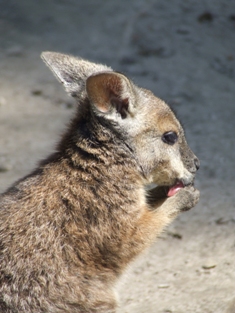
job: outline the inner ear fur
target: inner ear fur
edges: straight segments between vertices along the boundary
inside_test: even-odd
[[[115,110],[120,114],[122,118],[126,118],[128,113],[130,112],[130,104],[133,92],[130,82],[125,76],[119,73],[111,72],[113,73],[102,73],[91,76],[87,79],[86,86],[87,94],[89,99],[94,106],[102,113],[109,113]]]

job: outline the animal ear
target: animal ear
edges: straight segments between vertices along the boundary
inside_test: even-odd
[[[91,76],[87,79],[86,86],[87,94],[89,99],[93,105],[97,108],[100,113],[108,113],[110,114],[114,112],[120,114],[122,118],[126,118],[128,114],[131,110],[131,105],[134,96],[132,86],[130,82],[124,75],[113,72],[108,73],[102,73]]]
[[[54,52],[42,52],[41,57],[46,64],[52,71],[56,77],[64,86],[66,91],[74,97],[78,96],[82,98],[82,93],[85,89],[85,83],[87,78],[95,73],[112,71],[112,69],[104,65],[98,64],[93,63],[85,60],[68,55]]]

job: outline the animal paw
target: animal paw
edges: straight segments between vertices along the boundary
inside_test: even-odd
[[[190,209],[195,206],[198,202],[199,200],[200,194],[199,190],[195,189],[195,187],[191,185],[192,186],[185,186],[184,188],[180,188],[175,195],[171,197],[175,204],[175,209],[178,211],[186,211]]]

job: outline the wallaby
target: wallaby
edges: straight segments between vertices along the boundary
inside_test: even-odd
[[[169,106],[149,91],[138,87],[124,75],[114,71],[108,67],[63,54],[51,52],[43,52],[42,58],[63,85],[68,93],[77,100],[78,108],[75,116],[57,147],[56,152],[40,163],[37,169],[17,182],[0,196],[0,312],[9,313],[114,313],[116,306],[114,289],[115,283],[129,263],[147,247],[165,227],[181,212],[191,208],[199,201],[199,191],[194,188],[195,174],[199,167],[199,161],[187,145],[183,129]],[[155,184],[154,188],[148,190],[149,184]]]

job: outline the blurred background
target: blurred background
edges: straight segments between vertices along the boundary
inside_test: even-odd
[[[40,51],[51,50],[75,55],[110,66],[130,77],[137,85],[149,89],[172,106],[185,128],[189,144],[202,163],[196,183],[201,192],[201,200],[196,208],[180,216],[144,256],[137,261],[119,286],[120,300],[120,312],[177,313],[225,312],[230,307],[230,313],[235,312],[231,304],[235,294],[235,142],[235,1],[229,0],[168,0],[138,0],[132,1],[118,0],[40,0],[0,0],[0,191],[34,168],[38,161],[52,151],[76,106],[40,59]]]

